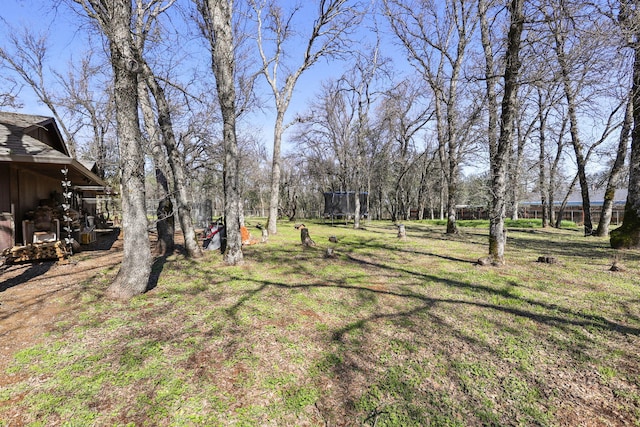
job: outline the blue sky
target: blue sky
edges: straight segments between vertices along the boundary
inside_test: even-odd
[[[59,4],[59,0],[52,1],[40,0],[3,0],[0,16],[17,29],[28,28],[36,32],[46,32],[50,38],[51,51],[49,55],[51,66],[64,73],[71,56],[77,56],[84,52],[86,41],[87,27],[82,18],[69,10],[67,6]],[[297,85],[288,113],[289,119],[299,113],[303,113],[309,103],[319,91],[322,82],[330,78],[338,78],[344,70],[344,63],[322,60],[303,74]],[[265,95],[267,109],[252,116],[252,122],[262,129],[262,138],[267,146],[270,147],[273,124],[273,101],[269,90],[261,77],[260,91]],[[50,115],[48,108],[39,103],[29,88],[24,88],[19,96],[24,105],[20,111],[24,113]],[[307,2],[303,11],[299,18],[302,25],[311,25],[312,19],[309,15],[314,12],[312,8],[315,2]],[[203,51],[200,62],[202,66],[209,66],[209,52]],[[363,39],[372,38],[373,34],[364,30],[358,34]],[[387,41],[386,54],[399,51]],[[6,44],[6,33],[0,30],[0,44]],[[285,132],[285,143],[287,137]]]

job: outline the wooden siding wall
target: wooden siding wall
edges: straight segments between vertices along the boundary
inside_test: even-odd
[[[5,203],[8,204],[5,211],[0,209],[0,211],[11,212],[13,208],[15,227],[15,241],[19,242],[23,241],[22,230],[22,221],[26,213],[38,207],[41,201],[49,199],[54,191],[61,193],[62,189],[61,184],[61,179],[58,180],[26,170],[20,169],[14,165],[6,167],[0,167],[0,203],[4,203],[0,206],[4,209]]]
[[[10,194],[11,196],[10,177],[10,169],[8,163],[1,163],[0,166],[0,212],[11,212],[11,201]]]
[[[56,191],[61,194],[61,179],[57,180],[28,171],[20,170],[18,173],[18,191],[20,195],[19,210],[22,216],[27,212],[34,209],[40,205],[40,201],[50,199],[52,192]]]

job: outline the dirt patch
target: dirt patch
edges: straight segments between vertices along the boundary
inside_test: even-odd
[[[122,239],[117,229],[98,233],[97,241],[89,245],[84,245],[81,252],[63,261],[50,261],[3,266],[0,272],[0,387],[19,380],[5,374],[6,370],[14,356],[20,350],[31,347],[41,342],[45,333],[52,330],[55,324],[72,316],[81,303],[83,284],[99,275],[106,269],[114,266],[114,275],[122,258]]]

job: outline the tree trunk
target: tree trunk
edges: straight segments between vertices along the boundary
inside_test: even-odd
[[[539,138],[539,167],[538,182],[541,199],[542,219],[542,227],[545,228],[549,226],[549,209],[547,197],[548,192],[546,168],[546,116],[543,110],[543,97],[540,89],[538,89],[538,120],[539,124],[538,128]]]
[[[504,222],[506,211],[506,185],[509,157],[512,145],[516,104],[515,106],[518,84],[518,76],[520,67],[519,52],[524,19],[522,15],[523,0],[512,0],[509,7],[510,15],[510,25],[507,42],[507,49],[505,57],[504,90],[502,104],[500,134],[496,148],[490,160],[492,175],[491,179],[492,201],[490,212],[489,247],[489,255],[493,264],[498,265],[504,264],[504,256],[506,241],[506,232]]]
[[[157,190],[159,198],[156,227],[157,231],[157,241],[155,251],[155,255],[162,256],[173,251],[175,244],[174,238],[175,232],[175,225],[173,213],[173,204],[170,198],[170,191],[167,177],[165,173],[166,167],[166,160],[161,141],[158,136],[155,117],[148,94],[147,85],[142,81],[138,81],[138,93],[140,106],[143,116],[143,121],[148,137],[148,141],[154,162]]]
[[[174,183],[174,192],[177,205],[178,217],[183,234],[185,248],[188,256],[192,258],[197,258],[203,255],[202,251],[197,241],[195,230],[191,216],[191,204],[189,200],[187,185],[187,179],[183,160],[178,149],[173,128],[171,116],[170,107],[163,89],[158,83],[152,71],[145,62],[143,65],[146,82],[153,95],[158,112],[158,122],[167,153],[170,168],[172,172]]]
[[[523,134],[521,128],[523,124],[519,124],[517,143],[516,157],[509,173],[511,182],[510,188],[511,214],[511,219],[518,220],[519,214],[520,188],[520,183],[522,167],[524,160],[524,151],[526,142],[528,139],[528,131]],[[518,108],[516,101],[516,106],[513,108]]]
[[[615,195],[615,192],[619,184],[621,174],[623,169],[627,151],[627,145],[633,123],[633,101],[631,95],[625,111],[626,112],[620,134],[616,157],[609,175],[599,222],[596,233],[597,236],[602,237],[609,235],[609,227],[611,220]]]
[[[568,120],[563,119],[561,128],[558,134],[558,139],[555,157],[549,169],[548,187],[548,191],[549,219],[551,225],[560,228],[562,218],[562,214],[560,211],[556,217],[554,207],[555,203],[556,183],[556,179],[564,146],[563,138]],[[575,185],[575,178],[572,186]],[[560,220],[557,219],[559,216]]]
[[[139,66],[133,53],[130,31],[131,4],[128,0],[112,3],[110,22],[111,28],[103,28],[104,33],[108,35],[114,78],[114,89],[121,172],[121,195],[124,239],[122,263],[114,281],[107,290],[107,296],[120,299],[128,299],[143,292],[147,289],[151,268],[151,259],[146,212],[145,197],[144,151],[142,146],[138,115],[137,78]]]
[[[209,23],[209,29],[212,57],[212,67],[216,79],[217,91],[223,119],[223,136],[225,157],[224,168],[225,218],[227,241],[224,257],[225,263],[229,265],[237,265],[243,262],[242,242],[240,229],[241,225],[241,203],[239,179],[239,153],[236,135],[236,113],[235,70],[235,55],[233,39],[233,28],[232,24],[233,0],[207,0],[208,17],[204,17]]]
[[[578,122],[576,108],[576,100],[570,82],[570,74],[564,51],[564,36],[557,30],[554,35],[556,39],[556,45],[555,47],[560,68],[565,97],[567,101],[571,140],[576,158],[576,163],[581,190],[582,204],[584,215],[584,235],[588,236],[593,234],[593,227],[591,218],[589,190],[586,172],[586,161],[583,152],[583,146],[579,136],[578,127]]]
[[[270,235],[277,234],[277,223],[279,207],[279,193],[281,170],[281,143],[283,130],[284,116],[284,112],[278,111],[274,128],[274,141],[271,178],[271,190],[269,202],[269,214],[267,224],[267,229]]]
[[[610,241],[611,247],[616,249],[627,248],[640,248],[640,44],[636,41],[634,48],[633,79],[632,87],[633,111],[633,129],[631,135],[631,149],[629,169],[629,176],[628,193],[624,213],[624,218],[622,226],[610,232]]]
[[[447,188],[447,223],[446,234],[458,234],[456,212],[456,200],[458,180],[458,173],[457,168],[452,168],[449,175],[449,180]]]

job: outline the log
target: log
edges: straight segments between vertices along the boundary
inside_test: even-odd
[[[24,262],[40,260],[56,259],[61,260],[69,256],[69,252],[63,242],[59,241],[54,242],[49,242],[33,244],[29,244],[25,246],[15,246],[3,252],[3,256],[5,256],[7,263]]]

